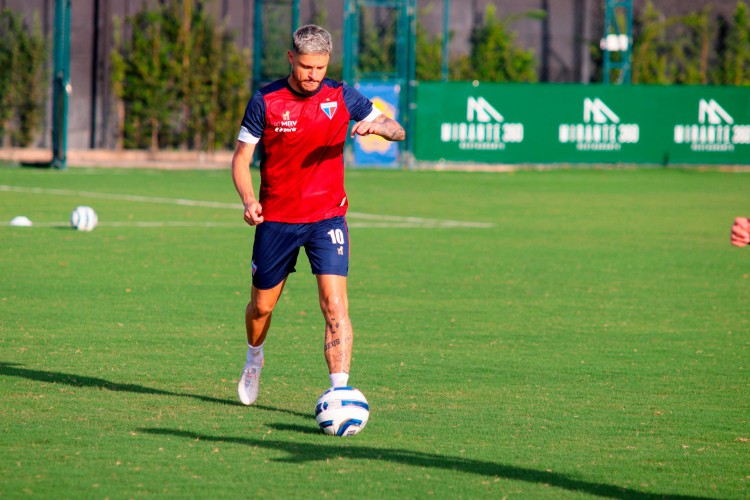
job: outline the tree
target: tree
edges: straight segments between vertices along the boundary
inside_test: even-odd
[[[35,13],[32,28],[28,27],[21,16],[6,8],[0,14],[0,96],[0,142],[12,146],[26,147],[32,143],[42,123],[43,109],[48,81],[45,67],[48,51],[47,44],[41,33],[38,13]]]
[[[671,82],[667,72],[668,45],[666,41],[667,21],[664,15],[654,7],[653,3],[649,0],[644,10],[636,19],[636,34],[633,46],[631,65],[631,77],[633,83],[647,83],[666,84]]]
[[[654,8],[653,2],[648,1],[642,14],[636,17],[636,33],[632,58],[632,78],[634,83],[665,84],[699,84],[750,85],[750,20],[745,2],[738,2],[731,24],[724,30],[711,15],[710,5],[701,11],[682,16],[666,17]],[[719,51],[711,50],[718,41]]]
[[[362,9],[360,18],[359,61],[359,70],[364,73],[396,74],[396,13],[391,9]]]
[[[750,18],[748,14],[748,7],[744,2],[740,1],[737,5],[732,20],[732,24],[727,35],[723,63],[720,68],[720,83],[727,85],[750,85]]]
[[[525,50],[516,45],[517,33],[509,31],[509,20],[497,19],[494,4],[488,4],[483,24],[475,26],[470,37],[471,51],[468,60],[458,62],[462,78],[490,82],[536,82],[537,78],[533,50]],[[537,16],[534,12],[529,15]]]
[[[711,50],[712,36],[715,30],[711,20],[709,5],[701,11],[682,16],[666,17],[654,7],[653,3],[649,0],[642,14],[636,17],[636,33],[632,57],[632,83],[665,84],[708,84],[710,79]]]
[[[321,26],[330,30],[335,40],[340,37],[340,33],[331,31],[328,27],[328,14],[324,2],[311,2],[311,15],[309,23]],[[341,55],[334,52],[331,56],[327,71],[327,77],[337,80],[341,80],[343,71],[342,70],[342,59]]]
[[[263,23],[262,58],[262,73],[261,78],[266,81],[278,79],[289,74],[289,65],[287,57],[287,52],[290,48],[291,35],[290,31],[291,23],[291,13],[286,12],[288,6],[284,5],[279,6],[270,5],[264,9]]]
[[[12,11],[5,9],[0,14],[0,67],[8,70],[0,71],[0,145],[10,144],[9,135],[6,136],[6,131],[12,130],[12,120],[16,98],[16,93],[13,68],[18,57],[17,52],[16,33],[18,21]]]
[[[710,17],[711,6],[707,5],[702,11],[689,14],[683,17],[679,27],[679,35],[673,47],[673,54],[675,83],[694,84],[709,84],[709,69],[711,61],[711,49],[712,37],[715,30]]]
[[[213,145],[216,149],[230,147],[235,145],[240,120],[250,97],[250,89],[249,82],[251,78],[250,69],[247,63],[251,58],[249,50],[241,51],[236,50],[234,38],[225,33],[221,41],[221,51],[224,57],[218,58],[221,62],[220,73],[217,84],[215,97],[217,102],[215,120],[211,127],[215,132],[213,141],[208,137],[209,143]]]
[[[149,10],[147,5],[128,21],[133,25],[131,40],[121,41],[119,23],[116,23],[115,48],[112,57],[112,89],[123,117],[119,122],[119,133],[124,147],[157,149],[166,147],[174,148],[210,150],[233,146],[238,124],[250,93],[249,53],[238,51],[233,35],[211,16],[205,2],[189,0],[172,0]]]
[[[125,147],[142,148],[146,147],[154,151],[159,149],[159,138],[162,126],[167,123],[175,99],[174,76],[168,69],[174,51],[164,34],[164,26],[168,19],[158,10],[148,11],[145,5],[143,9],[132,18],[132,38],[125,58],[127,62],[124,83],[124,99],[126,104]]]
[[[125,94],[124,81],[126,76],[127,64],[123,56],[122,23],[119,17],[115,17],[113,21],[113,47],[110,53],[110,86],[115,103],[116,139],[115,146],[116,150],[122,150],[124,146],[125,101],[124,100]]]
[[[416,76],[417,80],[421,81],[440,80],[442,75],[442,36],[430,36],[422,23],[418,21],[416,29]]]

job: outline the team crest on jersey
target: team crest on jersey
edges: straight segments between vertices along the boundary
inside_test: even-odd
[[[327,115],[329,119],[332,119],[336,111],[337,107],[337,103],[338,102],[334,101],[333,102],[329,102],[321,103],[320,106],[323,111]]]

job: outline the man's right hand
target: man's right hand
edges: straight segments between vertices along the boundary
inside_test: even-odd
[[[735,219],[734,223],[731,229],[731,244],[740,247],[747,246],[750,242],[750,219],[744,217],[740,217]]]
[[[255,226],[262,223],[264,221],[264,217],[262,215],[262,207],[258,201],[254,200],[245,205],[244,218],[247,223],[251,226]]]

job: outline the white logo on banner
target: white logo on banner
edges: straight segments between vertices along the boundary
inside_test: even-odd
[[[493,120],[497,122],[502,122],[504,119],[500,113],[482,97],[477,98],[469,97],[467,104],[467,121],[470,122],[476,120],[480,122],[489,122]]]
[[[583,123],[568,123],[560,124],[558,130],[558,139],[561,144],[575,144],[577,149],[583,151],[609,151],[620,150],[623,144],[637,143],[639,139],[639,124],[622,124],[618,115],[599,98],[585,98],[583,104]]]
[[[699,101],[699,122],[704,124],[707,120],[709,124],[717,125],[725,122],[729,124],[734,124],[734,119],[713,99],[707,102],[704,98]]]
[[[507,143],[523,143],[524,128],[522,123],[505,123],[503,115],[483,97],[467,97],[466,122],[445,122],[441,124],[441,142],[457,142],[461,150],[504,150]]]
[[[736,144],[750,144],[750,125],[743,125],[735,124],[734,118],[715,100],[700,99],[698,109],[698,123],[692,124],[679,124],[674,127],[674,144],[689,144],[692,151],[721,152],[733,152]]]
[[[608,120],[614,123],[619,123],[620,121],[619,117],[602,101],[598,97],[592,100],[588,98],[584,100],[584,121],[589,122],[593,121],[595,123],[601,124],[609,122]]]

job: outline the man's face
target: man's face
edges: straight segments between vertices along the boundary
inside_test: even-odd
[[[291,72],[289,82],[293,89],[302,94],[311,95],[317,91],[326,74],[330,56],[329,54],[295,54],[291,51],[288,51],[288,58],[291,65]]]

